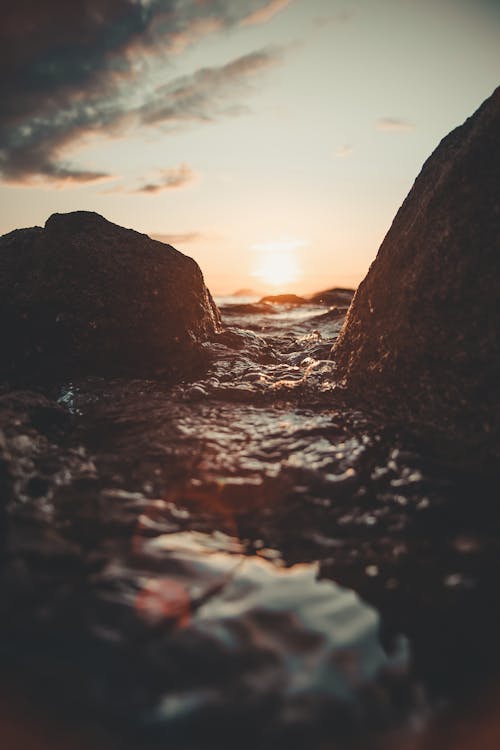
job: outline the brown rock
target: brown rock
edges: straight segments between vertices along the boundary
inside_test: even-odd
[[[351,393],[374,405],[389,408],[412,423],[432,428],[455,446],[467,451],[476,448],[483,454],[499,454],[500,349],[499,344],[500,316],[500,87],[466,122],[448,135],[426,162],[412,189],[398,212],[373,264],[355,296],[342,331],[332,353],[340,376]]]
[[[315,304],[322,304],[332,306],[349,306],[349,305],[354,295],[354,289],[340,288],[335,288],[329,289],[318,292],[309,297],[309,302]]]
[[[53,214],[43,228],[17,230],[0,238],[0,369],[6,373],[31,371],[51,374],[79,372],[150,372],[159,367],[176,374],[188,369],[199,354],[199,345],[220,329],[219,314],[205,285],[199,268],[195,261],[167,245],[131,230],[117,226],[95,213],[80,211],[68,214]]]

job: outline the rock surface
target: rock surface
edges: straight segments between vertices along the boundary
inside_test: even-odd
[[[143,372],[161,368],[176,374],[191,366],[199,351],[198,345],[220,329],[220,317],[195,261],[171,247],[137,232],[117,226],[95,213],[80,211],[67,214],[55,214],[48,219],[44,229],[38,227],[14,231],[0,238],[0,334],[1,368],[4,373],[29,372],[50,374],[75,372]]]
[[[340,288],[336,287],[336,288],[329,289],[318,292],[312,295],[308,299],[308,303],[319,304],[323,304],[331,306],[340,306],[338,307],[349,306],[354,295],[354,289]]]
[[[304,298],[295,294],[280,294],[276,295],[269,295],[262,297],[259,301],[259,303],[277,304],[296,305],[300,305],[307,304],[307,300]]]
[[[414,424],[433,429],[445,437],[447,445],[461,446],[484,455],[499,452],[500,308],[500,87],[473,116],[446,137],[427,161],[408,196],[399,210],[374,262],[356,294],[340,336],[332,351],[340,375],[353,395],[377,406],[384,403]]]

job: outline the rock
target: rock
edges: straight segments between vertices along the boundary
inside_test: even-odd
[[[151,372],[157,368],[176,373],[189,368],[199,352],[198,345],[220,329],[220,317],[195,261],[167,245],[131,230],[122,228],[91,212],[79,211],[67,214],[55,214],[48,219],[44,229],[38,227],[14,231],[0,238],[0,349],[2,356],[0,367],[5,373],[32,372],[52,375],[79,372]]]
[[[313,304],[323,304],[331,306],[349,306],[354,295],[354,290],[345,288],[332,288],[316,293],[309,298],[309,302]]]
[[[59,443],[69,432],[72,426],[71,416],[59,405],[40,393],[28,391],[14,391],[0,396],[0,507],[10,502],[23,502],[28,498],[47,494],[64,481],[63,476],[70,477],[70,465],[76,461],[64,455],[64,450],[59,451]],[[0,548],[2,535],[6,533],[4,528],[0,533]],[[82,463],[77,457],[76,463]],[[2,524],[0,511],[0,528]]]
[[[280,294],[278,295],[268,295],[263,297],[259,300],[259,304],[263,303],[270,304],[297,305],[307,304],[307,300],[304,298],[294,294]]]
[[[268,315],[277,312],[272,306],[262,302],[255,303],[233,303],[222,305],[220,309],[223,316],[228,315]]]
[[[429,434],[429,427],[456,451],[484,456],[499,455],[500,312],[500,91],[499,87],[473,116],[446,137],[427,161],[405,201],[399,210],[375,260],[355,296],[342,331],[332,351],[340,378],[355,397],[392,410],[414,425],[420,425]]]

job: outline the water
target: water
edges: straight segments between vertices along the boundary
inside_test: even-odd
[[[18,425],[7,450],[17,463],[3,575],[3,665],[29,685],[34,699],[74,725],[106,728],[105,748],[161,746],[172,741],[176,747],[331,747],[357,742],[366,748],[396,729],[414,737],[443,704],[477,692],[497,670],[499,613],[496,579],[498,552],[497,478],[438,463],[429,448],[414,436],[344,402],[328,354],[344,320],[341,311],[318,305],[264,306],[238,299],[237,308],[220,305],[227,330],[206,348],[211,364],[198,380],[172,386],[155,381],[87,379],[60,385],[57,399],[72,416],[71,426],[60,430]]]

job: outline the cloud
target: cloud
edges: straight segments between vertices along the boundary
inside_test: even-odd
[[[415,125],[412,123],[406,120],[394,117],[384,117],[377,120],[376,125],[378,130],[390,132],[409,132],[415,129]]]
[[[173,190],[183,188],[197,179],[197,173],[186,164],[181,164],[180,166],[162,170],[158,181],[146,183],[130,192],[150,194],[157,194],[169,190]]]
[[[276,56],[264,52],[248,55],[219,68],[203,69],[186,78],[165,85],[148,97],[143,92],[148,90],[144,83],[149,68],[200,36],[214,30],[234,27],[251,18],[264,21],[277,11],[277,0],[247,0],[241,3],[228,0],[86,0],[75,4],[64,0],[20,0],[3,8],[0,36],[0,173],[5,181],[24,183],[37,178],[59,182],[84,183],[107,177],[107,173],[79,167],[68,161],[67,154],[89,136],[120,133],[135,125],[177,120],[206,120],[243,111],[238,94],[238,82],[244,84],[249,75],[276,61]],[[194,85],[192,98],[187,90]],[[215,96],[210,107],[209,96]]]
[[[290,4],[291,0],[272,0],[262,7],[257,9],[244,18],[241,22],[241,25],[251,25],[264,23],[270,20],[278,13]]]
[[[233,95],[240,93],[243,87],[247,86],[254,75],[276,64],[281,58],[281,52],[274,48],[250,53],[222,66],[203,68],[188,76],[183,76],[157,89],[147,101],[133,112],[144,125],[161,124],[173,124],[190,121],[211,121],[222,115],[237,114],[245,110],[239,105],[235,105]]]

